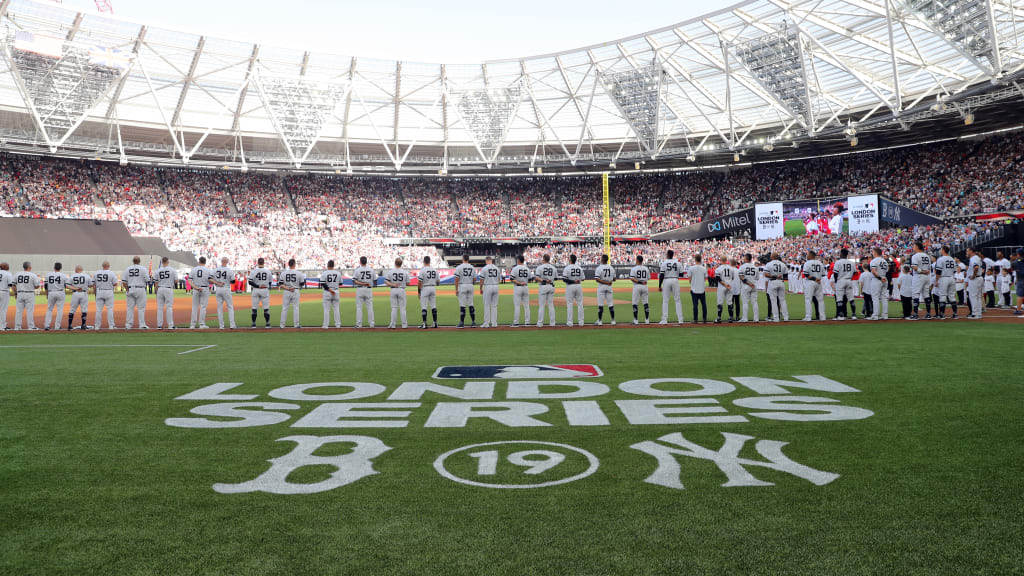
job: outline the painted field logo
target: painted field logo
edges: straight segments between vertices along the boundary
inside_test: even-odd
[[[445,366],[438,368],[432,378],[439,379],[465,379],[480,380],[503,379],[514,380],[537,379],[593,378],[603,376],[603,372],[596,365],[588,364],[568,364],[566,365],[495,365],[473,366]]]

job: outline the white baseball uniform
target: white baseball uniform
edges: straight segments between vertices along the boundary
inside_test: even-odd
[[[323,313],[323,321],[322,328],[326,329],[330,327],[331,314],[333,311],[335,328],[341,328],[340,301],[340,286],[342,282],[342,277],[340,272],[335,269],[328,269],[323,272],[320,277],[320,284],[323,291],[322,295]],[[255,295],[254,297],[254,307],[255,305]]]
[[[804,281],[805,321],[811,321],[813,308],[816,304],[817,310],[817,315],[820,320],[825,320],[824,298],[822,286],[822,281],[827,270],[823,263],[816,259],[812,259],[805,262],[803,266]]]
[[[116,329],[114,318],[114,289],[118,282],[116,274],[107,268],[94,273],[93,278],[96,300],[95,320],[94,329],[100,331],[104,309],[107,314],[107,321],[108,329]]]
[[[282,271],[279,275],[280,282],[282,290],[282,306],[279,326],[283,329],[286,325],[286,321],[289,310],[291,310],[293,323],[294,328],[300,328],[300,299],[301,289],[305,286],[306,280],[305,274],[295,269],[287,269]]]
[[[355,324],[357,328],[362,328],[363,324],[363,311],[366,311],[368,324],[370,328],[374,328],[373,288],[376,284],[377,278],[374,270],[367,267],[360,267],[355,269],[353,279],[369,284],[369,286],[356,285],[356,315]]]
[[[582,288],[582,282],[584,279],[584,273],[582,267],[577,264],[570,264],[564,267],[562,274],[562,279],[566,281],[566,286],[567,326],[573,326],[573,308],[576,307],[579,327],[584,325],[584,314]]]
[[[223,313],[226,307],[230,329],[236,329],[231,283],[235,276],[234,270],[226,266],[217,267],[213,272],[213,279],[223,285],[215,285],[215,303],[217,310],[218,323],[221,330],[225,328]]]
[[[833,269],[836,276],[837,277],[835,295],[837,302],[846,301],[853,302],[855,295],[853,279],[857,264],[851,260],[847,259],[839,259],[835,264]]]
[[[7,316],[9,307],[10,293],[10,288],[14,283],[14,276],[8,271],[4,270],[0,270],[0,330],[7,330]]]
[[[955,261],[951,256],[941,255],[935,262],[935,268],[938,278],[937,282],[939,302],[943,304],[952,303],[956,303],[956,293],[955,278],[957,266]]]
[[[251,305],[252,310],[259,309],[268,310],[270,306],[269,290],[272,279],[272,275],[270,271],[263,267],[258,267],[250,271],[248,278],[252,282]]]
[[[190,328],[206,328],[206,318],[208,311],[208,303],[210,294],[209,285],[209,281],[213,274],[212,270],[203,265],[193,268],[190,276],[190,280],[193,290],[192,309],[190,323]]]
[[[436,269],[432,267],[425,267],[419,271],[418,280],[420,288],[419,293],[419,298],[422,311],[428,311],[436,309],[436,291],[438,283],[438,273]]]
[[[538,327],[543,326],[545,311],[548,312],[550,326],[554,326],[556,322],[554,303],[554,296],[555,290],[554,283],[557,277],[557,270],[551,263],[544,263],[537,267],[534,274],[539,283],[538,292]]]
[[[530,301],[529,282],[533,279],[533,274],[527,266],[519,264],[512,268],[510,276],[514,284],[513,293],[514,310],[513,321],[513,326],[519,326],[521,309],[524,315],[524,324],[530,324]]]
[[[889,299],[887,273],[889,268],[889,264],[883,257],[874,257],[870,263],[870,270],[873,277],[871,282],[872,314],[872,319],[888,319],[888,307]]]
[[[139,329],[148,329],[145,319],[145,311],[147,300],[146,287],[150,279],[148,271],[142,265],[134,264],[127,268],[122,276],[122,280],[127,286],[127,311],[125,328],[130,330],[133,326],[135,312],[137,309]]]
[[[748,309],[752,309],[752,318],[755,322],[759,321],[759,307],[757,295],[757,286],[759,273],[757,265],[751,262],[747,262],[740,266],[738,273],[741,282],[740,297],[741,306],[740,317],[740,322],[746,322]]]
[[[612,285],[598,283],[597,292],[597,303],[599,307],[614,307],[613,293],[613,289]],[[611,265],[605,264],[601,264],[595,270],[595,279],[607,282],[614,282],[616,274],[615,270]]]
[[[976,254],[969,259],[966,272],[967,282],[967,290],[971,308],[971,314],[979,318],[983,316],[982,307],[982,292],[984,284],[984,276],[982,259]]]
[[[45,278],[46,291],[47,295],[47,306],[44,325],[44,329],[50,329],[51,325],[51,319],[56,311],[55,317],[52,322],[52,328],[55,330],[60,329],[65,301],[65,292],[69,280],[67,275],[61,272],[54,271],[47,274]]]
[[[661,288],[663,301],[661,323],[666,325],[670,316],[669,307],[670,300],[674,300],[677,320],[681,324],[684,320],[679,284],[679,279],[682,269],[680,264],[675,258],[661,261],[660,272],[662,279]]]
[[[500,286],[499,288],[501,272],[499,268],[493,264],[487,264],[481,270],[484,312],[482,327],[498,327],[498,309]]]
[[[155,279],[157,283],[157,312],[156,325],[158,329],[163,327],[165,319],[167,329],[173,329],[175,325],[173,314],[174,288],[178,280],[178,275],[177,270],[168,266],[163,266],[155,271]]]
[[[737,269],[728,264],[721,264],[715,270],[715,276],[719,281],[716,292],[717,306],[731,306],[732,297],[735,295],[733,288],[735,279],[738,274]]]
[[[648,283],[650,279],[650,271],[645,265],[637,265],[630,269],[630,278],[634,280],[631,297],[632,305],[636,306],[643,305],[647,305],[649,300],[649,290]]]
[[[70,285],[72,289],[69,312],[69,327],[76,310],[81,314],[83,329],[88,312],[88,290],[92,283],[92,278],[87,274],[83,272],[78,272],[71,275],[70,280]]]
[[[931,256],[924,252],[917,252],[912,255],[911,260],[911,266],[913,273],[913,294],[912,296],[915,300],[922,301],[930,299],[932,279],[932,260]]]
[[[764,272],[768,280],[768,295],[772,304],[773,320],[776,322],[789,320],[787,297],[784,279],[787,275],[789,270],[787,265],[778,260],[772,260],[764,267]]]
[[[16,295],[16,312],[14,320],[14,330],[21,330],[21,323],[22,313],[24,310],[26,317],[26,325],[29,330],[36,330],[34,319],[35,297],[35,290],[39,288],[40,282],[39,278],[35,273],[23,271],[15,275]]]
[[[406,288],[409,282],[409,274],[407,270],[396,268],[392,268],[387,272],[386,277],[387,281],[399,286],[392,286],[390,290],[391,315],[389,328],[395,328],[397,321],[400,315],[401,326],[403,329],[408,327],[407,320],[407,301]]]
[[[474,307],[474,291],[476,276],[475,270],[471,264],[467,263],[462,263],[455,268],[455,275],[457,283],[457,296],[460,307]]]

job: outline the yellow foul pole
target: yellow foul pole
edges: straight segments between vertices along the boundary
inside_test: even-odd
[[[609,173],[603,173],[602,176],[603,198],[603,222],[604,244],[604,253],[610,256],[610,211],[609,188]]]

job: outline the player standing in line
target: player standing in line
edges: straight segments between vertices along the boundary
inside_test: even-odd
[[[521,254],[517,256],[517,265],[513,267],[510,273],[511,280],[514,284],[513,293],[514,311],[512,327],[519,327],[520,314],[521,308],[524,314],[524,325],[530,325],[530,300],[529,283],[533,277],[533,274],[525,264],[525,257]]]
[[[431,260],[429,256],[424,256],[423,261],[423,268],[419,271],[417,287],[418,295],[421,306],[421,312],[422,322],[420,328],[427,329],[428,310],[431,312],[433,321],[433,328],[438,328],[437,319],[436,292],[438,281],[438,272],[435,268],[431,267]]]
[[[150,280],[149,272],[140,264],[141,258],[136,255],[133,259],[133,264],[126,269],[122,277],[122,282],[127,286],[127,312],[125,329],[129,330],[133,327],[134,315],[134,310],[138,311],[139,330],[148,329],[145,318],[145,310],[147,302],[147,285]]]
[[[7,316],[9,308],[9,304],[11,289],[14,284],[14,279],[9,270],[9,266],[7,262],[2,262],[0,265],[0,331],[7,331]]]
[[[491,327],[498,328],[497,314],[498,312],[499,290],[501,271],[494,265],[492,256],[487,256],[485,260],[485,265],[481,270],[481,293],[484,307],[483,328]]]
[[[232,330],[237,329],[235,318],[233,302],[233,294],[231,290],[231,281],[235,275],[234,270],[227,266],[229,261],[227,257],[222,257],[221,262],[221,266],[214,270],[211,280],[215,287],[215,305],[217,309],[217,316],[220,330],[226,329],[223,316],[223,308],[226,308],[229,321],[229,325]]]
[[[165,256],[161,260],[161,266],[155,273],[155,279],[157,283],[157,309],[156,326],[158,330],[163,329],[163,320],[166,319],[166,326],[168,330],[173,330],[175,326],[173,314],[174,289],[178,280],[178,272],[169,265],[169,258]]]
[[[52,324],[53,330],[59,330],[61,325],[65,300],[65,293],[68,282],[68,276],[61,272],[62,264],[58,262],[54,264],[54,271],[50,273],[45,277],[45,288],[47,296],[47,306],[44,325],[44,330],[48,332],[51,328],[51,318],[53,318]]]
[[[643,263],[644,259],[642,255],[636,255],[636,265],[631,268],[629,277],[632,284],[632,297],[633,325],[639,324],[638,319],[639,305],[643,305],[645,320],[644,324],[649,324],[649,290],[648,283],[650,279],[650,270]]]
[[[95,301],[95,321],[94,330],[101,330],[104,309],[107,314],[108,329],[116,329],[114,318],[114,289],[118,282],[115,274],[111,271],[109,262],[105,261],[102,264],[102,270],[96,272],[93,276],[93,290],[96,296]]]
[[[817,258],[817,254],[812,250],[807,252],[807,259],[803,265],[804,283],[805,315],[803,320],[807,322],[812,321],[812,309],[814,320],[826,320],[825,314],[822,281],[827,269]]]
[[[366,309],[368,324],[369,328],[374,328],[373,289],[376,284],[376,275],[375,271],[367,266],[367,256],[360,256],[360,266],[354,270],[353,282],[356,287],[356,329],[362,328],[363,310]]]
[[[695,263],[688,268],[687,273],[690,283],[690,289],[693,313],[693,323],[699,322],[698,311],[698,302],[700,305],[700,309],[703,315],[703,323],[707,323],[706,285],[707,281],[707,272],[706,267],[702,265],[702,254],[695,254],[693,258]],[[679,316],[680,325],[683,317]]]
[[[768,279],[768,293],[772,308],[774,314],[772,318],[772,322],[789,321],[787,297],[786,289],[784,279],[787,275],[789,271],[788,266],[782,262],[778,253],[772,253],[770,262],[765,266],[765,274]]]
[[[924,244],[920,241],[915,241],[913,248],[914,252],[911,258],[911,263],[913,275],[913,319],[919,319],[919,309],[921,301],[924,301],[926,308],[926,320],[931,320],[931,297],[932,263],[931,256],[924,252]]]
[[[31,331],[38,330],[34,321],[35,297],[35,290],[39,288],[40,282],[38,276],[31,271],[32,269],[30,262],[27,261],[23,263],[23,271],[19,273],[15,276],[16,293],[16,312],[14,320],[14,330],[21,330],[21,323],[22,311],[25,311],[27,329]]]
[[[853,279],[856,268],[856,263],[848,258],[850,252],[844,247],[840,252],[840,259],[836,261],[833,270],[836,285],[835,294],[837,311],[836,320],[856,319]]]
[[[740,294],[741,300],[740,318],[739,322],[744,323],[748,321],[747,316],[748,308],[752,306],[752,322],[759,322],[759,308],[757,298],[757,289],[758,267],[752,262],[753,258],[751,254],[747,253],[743,257],[744,262],[739,268],[738,274],[741,284]]]
[[[265,268],[265,259],[261,257],[257,261],[257,267],[250,271],[249,276],[249,283],[252,288],[251,301],[251,312],[252,328],[256,328],[256,322],[258,314],[258,309],[262,304],[262,309],[265,322],[265,328],[270,328],[270,298],[269,289],[271,284],[272,278],[271,272]]]
[[[717,305],[717,317],[715,321],[716,325],[722,323],[722,317],[723,307],[727,305],[728,313],[728,323],[734,322],[734,311],[732,299],[734,281],[738,273],[735,267],[730,264],[729,261],[725,261],[714,270],[714,275],[719,281],[716,291]]]
[[[537,328],[543,327],[545,310],[547,310],[549,318],[549,326],[556,326],[556,320],[554,302],[554,294],[555,292],[554,283],[557,277],[557,270],[550,262],[550,255],[545,253],[542,257],[542,264],[536,268],[535,275],[539,283],[538,294],[538,319]]]
[[[577,265],[577,256],[574,254],[569,254],[570,264],[564,267],[562,274],[562,278],[566,286],[565,290],[567,311],[567,327],[573,327],[573,307],[575,306],[577,312],[578,322],[578,326],[584,326],[584,315],[582,285],[584,278],[584,273],[581,266]]]
[[[300,293],[306,282],[305,274],[297,270],[295,258],[290,258],[287,263],[288,269],[283,271],[279,274],[280,284],[282,291],[282,304],[279,327],[285,329],[288,312],[291,310],[294,329],[300,329]]]
[[[771,296],[768,289],[769,281],[766,274],[766,266],[770,258],[770,254],[758,257],[758,264],[757,289],[764,292],[766,299],[766,321],[771,321],[773,317],[773,313],[771,301]]]
[[[887,275],[889,268],[889,263],[883,256],[882,249],[877,247],[872,249],[873,258],[870,263],[870,272],[873,277],[871,286],[872,312],[871,320],[884,320],[888,319],[888,309],[889,295]]]
[[[967,254],[969,258],[966,271],[967,283],[967,289],[970,308],[970,312],[969,319],[981,319],[983,314],[982,297],[982,291],[984,283],[984,276],[982,259],[980,253],[972,248],[967,248]]]
[[[74,316],[76,309],[80,312],[81,320],[80,330],[87,330],[88,300],[89,289],[93,282],[91,277],[87,274],[83,272],[83,266],[76,266],[75,273],[71,275],[69,287],[72,291],[68,318],[68,330],[72,330]]]
[[[395,259],[394,268],[388,271],[386,278],[386,283],[391,289],[390,293],[391,313],[389,329],[394,329],[397,321],[400,314],[401,326],[403,329],[407,329],[407,305],[406,288],[409,282],[409,275],[407,271],[402,269],[403,261],[400,257]]]
[[[604,253],[601,257],[601,263],[595,270],[595,279],[598,283],[597,292],[598,313],[597,326],[603,325],[603,317],[604,307],[607,306],[609,310],[611,325],[615,325],[614,301],[613,296],[613,283],[615,279],[615,269],[609,265],[609,255]]]
[[[335,265],[334,259],[327,262],[327,269],[321,274],[320,283],[322,289],[323,319],[322,329],[326,330],[330,327],[331,313],[333,312],[335,324],[335,328],[341,328],[340,303],[340,287],[342,280],[341,274],[334,269]]]
[[[952,309],[952,318],[957,320],[957,304],[955,284],[955,277],[957,269],[956,261],[950,255],[950,250],[948,246],[941,246],[941,254],[935,262],[935,271],[939,302],[936,316],[940,319],[946,319],[945,313],[947,304],[950,304]]]
[[[476,328],[475,315],[474,297],[476,278],[476,273],[474,268],[469,262],[469,254],[463,254],[462,259],[462,263],[455,268],[455,281],[457,296],[460,308],[460,320],[457,328],[464,328],[466,311],[468,307],[471,319],[471,327]]]
[[[667,325],[670,316],[669,307],[670,301],[674,301],[677,321],[681,325],[684,321],[679,284],[679,280],[682,270],[680,263],[675,259],[673,250],[667,250],[666,259],[661,262],[659,277],[659,289],[662,293],[663,304],[660,325]]]
[[[213,275],[213,271],[206,267],[206,257],[200,257],[198,266],[193,268],[190,275],[190,281],[192,285],[192,296],[193,294],[191,317],[189,329],[207,329],[206,318],[208,312],[209,290],[209,282]]]

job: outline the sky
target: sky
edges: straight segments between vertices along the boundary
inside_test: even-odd
[[[522,0],[498,2],[491,0],[334,0],[110,0],[117,16],[196,33],[298,49],[364,57],[436,63],[469,63],[550,53],[608,41],[680,22],[735,3],[739,0],[632,0]],[[93,8],[93,0],[63,0],[64,4],[77,8]]]

